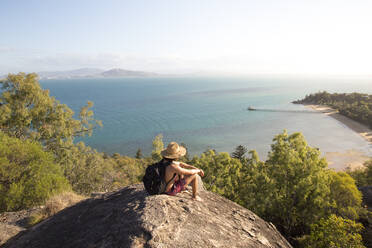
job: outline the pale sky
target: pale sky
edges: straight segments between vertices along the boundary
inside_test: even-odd
[[[151,71],[161,73],[190,73],[197,72],[227,74],[314,74],[372,75],[372,0],[306,0],[241,0],[64,0],[60,1],[48,0],[0,0],[0,74],[22,71],[66,70],[91,67],[104,69],[117,68]]]

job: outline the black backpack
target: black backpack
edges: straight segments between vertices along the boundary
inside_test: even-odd
[[[145,174],[142,180],[144,184],[144,186],[147,192],[151,195],[160,194],[164,193],[166,188],[167,184],[164,180],[165,172],[166,168],[170,163],[164,160],[162,160],[158,162],[147,167],[146,170]]]

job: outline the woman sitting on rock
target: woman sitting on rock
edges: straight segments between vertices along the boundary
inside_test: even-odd
[[[175,142],[170,142],[166,149],[161,152],[164,162],[168,162],[169,165],[166,167],[164,181],[168,183],[166,188],[165,193],[173,196],[182,191],[185,190],[187,185],[191,184],[193,192],[192,197],[193,200],[201,201],[200,197],[197,194],[198,183],[197,179],[197,175],[204,176],[204,171],[195,167],[182,162],[177,162],[178,159],[186,154],[186,149]]]

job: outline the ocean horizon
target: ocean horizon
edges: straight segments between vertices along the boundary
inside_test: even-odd
[[[304,106],[290,103],[308,94],[325,90],[333,93],[356,92],[372,94],[372,79],[292,78],[260,78],[214,77],[158,78],[118,78],[43,80],[39,81],[44,89],[49,89],[52,96],[78,113],[80,108],[88,101],[93,101],[95,118],[103,121],[103,127],[95,129],[92,136],[79,139],[101,152],[112,153],[119,153],[123,155],[134,156],[139,147],[145,155],[150,155],[153,137],[159,134],[163,135],[164,144],[173,141],[186,144],[190,155],[197,155],[209,149],[214,149],[219,152],[231,152],[239,145],[244,145],[250,150],[256,150],[262,159],[266,158],[274,136],[286,130],[290,133],[302,132],[310,146],[318,147],[323,154],[327,152],[343,152],[349,150],[356,150],[372,157],[371,145],[357,134],[338,121],[321,113],[312,114],[297,112],[308,109]],[[279,110],[277,111],[247,111],[248,106],[261,109]]]

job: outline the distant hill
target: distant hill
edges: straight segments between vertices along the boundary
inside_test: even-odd
[[[152,72],[138,71],[127,70],[118,68],[112,69],[106,71],[101,69],[93,68],[82,68],[77,70],[57,71],[43,71],[38,73],[41,79],[59,79],[82,78],[100,78],[105,77],[110,78],[117,77],[115,78],[124,77],[151,77],[160,75]]]
[[[145,77],[154,76],[158,76],[158,74],[149,72],[139,71],[123,70],[125,69],[115,68],[117,69],[113,69],[106,71],[102,72],[101,75],[105,77]]]
[[[159,74],[151,72],[139,71],[127,70],[119,68],[109,69],[111,70],[106,70],[95,68],[81,68],[76,70],[56,71],[42,71],[37,73],[41,79],[63,79],[86,78],[110,78],[133,77],[151,77],[162,76]],[[0,75],[0,80],[6,78],[7,74],[5,75]]]

